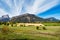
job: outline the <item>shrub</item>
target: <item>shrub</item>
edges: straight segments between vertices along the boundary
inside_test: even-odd
[[[0,24],[1,25],[2,25],[1,21]]]
[[[3,34],[4,33],[8,33],[9,29],[7,26],[4,26],[2,29]]]
[[[8,26],[9,24],[10,23],[5,24]]]
[[[7,26],[3,26],[1,29],[1,32],[4,34],[8,34],[9,32],[9,34],[14,32],[14,30],[13,30]]]
[[[2,23],[5,25],[8,23],[4,22]]]
[[[43,26],[43,30],[46,30],[45,26],[44,28]]]
[[[28,25],[31,26],[35,26],[33,25]]]
[[[39,30],[39,27],[37,25],[36,29]]]
[[[10,25],[13,27],[13,24]]]
[[[19,26],[23,26],[25,25],[21,25]]]

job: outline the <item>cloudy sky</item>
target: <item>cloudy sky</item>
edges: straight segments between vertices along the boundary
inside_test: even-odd
[[[60,0],[0,0],[0,18],[2,15],[6,15],[7,14],[11,17],[23,14],[27,13],[34,14],[36,15],[44,18],[49,17],[54,17],[58,19],[60,19]]]

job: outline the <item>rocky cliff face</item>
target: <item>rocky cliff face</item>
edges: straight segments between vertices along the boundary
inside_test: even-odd
[[[0,22],[9,22],[7,21],[13,22],[17,22],[26,23],[39,22],[58,22],[59,20],[53,17],[47,18],[45,19],[37,16],[33,14],[24,14],[22,15],[21,15],[10,18],[9,15],[4,15],[1,17],[0,18]]]
[[[11,18],[11,21],[14,22],[34,22],[43,21],[45,19],[35,16],[37,15],[29,14],[24,14],[22,15],[16,16]]]
[[[10,19],[9,15],[2,15],[4,16],[0,17],[0,22],[8,22]]]

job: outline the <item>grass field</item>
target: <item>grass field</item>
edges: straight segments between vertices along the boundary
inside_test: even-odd
[[[41,23],[47,26],[60,26],[60,23]]]
[[[17,26],[17,27],[16,26],[13,26],[13,27],[12,26],[5,26],[9,28],[9,30],[12,31],[7,33],[7,34],[4,34],[3,32],[1,32],[1,30],[0,30],[0,40],[60,40],[59,38],[60,36],[58,36],[56,34],[58,34],[60,31],[59,30],[60,30],[60,26],[58,25],[57,26],[53,26],[53,25],[52,26],[44,26],[46,28],[46,30],[43,29],[43,26],[39,26],[39,29],[37,31],[36,26]],[[0,29],[4,27],[4,25],[0,25]],[[46,24],[46,23],[45,23]],[[51,24],[50,25],[51,25]]]

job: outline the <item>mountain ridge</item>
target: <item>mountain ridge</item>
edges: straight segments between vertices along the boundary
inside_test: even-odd
[[[8,22],[10,19],[9,15],[2,15],[4,16],[0,17],[0,22]]]
[[[13,17],[12,17],[10,21],[14,22],[18,21],[16,22],[55,22],[59,21],[59,20],[53,17],[49,18],[45,18],[45,19],[37,16],[33,14],[27,14],[29,13],[21,15]]]
[[[42,21],[44,19],[36,16],[37,15],[29,14],[24,14],[22,15],[16,16],[11,18],[11,21],[15,20],[13,21],[24,22],[31,22]],[[18,20],[17,21],[17,19],[18,19]]]
[[[20,23],[26,23],[39,22],[56,22],[60,21],[60,20],[53,17],[47,18],[45,18],[39,17],[33,14],[25,13],[27,14],[24,14],[12,17],[11,19],[9,16],[10,15],[4,15],[1,17],[0,18],[0,22],[9,22],[7,21],[12,22],[20,22],[18,23],[22,22]]]

